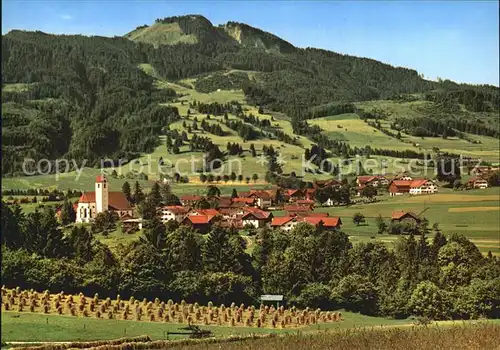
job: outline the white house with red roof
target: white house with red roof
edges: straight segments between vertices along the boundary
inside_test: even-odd
[[[106,177],[101,175],[96,177],[95,190],[94,192],[84,192],[79,199],[76,211],[76,222],[83,223],[87,223],[91,221],[100,213],[107,211],[116,212],[119,217],[127,216],[132,217],[133,213],[132,207],[125,196],[122,192],[110,192]]]
[[[475,178],[470,179],[467,184],[469,187],[474,188],[485,189],[489,187],[489,185],[488,181],[482,178],[478,177],[473,177]]]
[[[438,192],[438,188],[437,184],[433,181],[428,179],[420,179],[416,180],[413,180],[410,185],[409,194],[413,195],[424,194],[436,193]]]
[[[187,213],[191,210],[189,207],[179,206],[164,206],[157,209],[157,214],[160,219],[164,224],[168,221],[173,220],[178,222],[182,222]]]
[[[274,217],[271,222],[271,227],[280,229],[284,231],[290,231],[295,228],[298,223],[304,222],[314,226],[318,226],[321,224],[324,229],[336,230],[341,228],[342,222],[339,217],[319,216],[285,216],[283,217]]]
[[[273,216],[272,212],[262,210],[257,208],[247,208],[245,213],[242,217],[242,222],[243,226],[252,226],[256,228],[264,227],[272,220]]]

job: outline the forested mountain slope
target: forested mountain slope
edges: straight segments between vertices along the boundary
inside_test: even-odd
[[[415,70],[394,67],[371,59],[354,57],[314,48],[301,49],[271,34],[241,23],[231,22],[217,27],[201,15],[189,15],[159,19],[151,26],[142,26],[122,37],[88,37],[77,35],[52,35],[39,32],[12,31],[3,36],[2,47],[3,120],[4,124],[2,165],[4,174],[20,171],[15,164],[27,156],[53,159],[64,155],[77,159],[89,159],[91,163],[102,157],[119,158],[126,157],[130,158],[140,152],[149,152],[155,146],[163,128],[178,117],[177,109],[157,104],[175,99],[175,91],[168,89],[157,89],[152,78],[137,67],[141,64],[149,64],[163,79],[176,80],[203,75],[205,80],[195,86],[204,92],[214,91],[221,87],[242,88],[249,103],[285,113],[296,119],[310,118],[313,107],[336,102],[349,102],[385,99],[417,93],[451,111],[458,105],[470,110],[484,112],[498,112],[499,88],[487,86],[462,86],[449,81],[441,83],[425,80]],[[226,74],[234,70],[251,71],[252,75],[236,73]]]

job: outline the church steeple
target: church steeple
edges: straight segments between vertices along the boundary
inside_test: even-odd
[[[96,210],[97,214],[108,210],[108,183],[106,177],[102,175],[96,177],[95,190]]]

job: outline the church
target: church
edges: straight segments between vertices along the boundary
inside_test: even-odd
[[[76,222],[81,223],[88,223],[94,219],[98,213],[106,211],[112,211],[117,213],[120,218],[131,217],[133,216],[133,210],[125,195],[121,192],[110,192],[107,180],[105,176],[100,175],[96,177],[95,192],[84,192],[79,199],[76,214]]]

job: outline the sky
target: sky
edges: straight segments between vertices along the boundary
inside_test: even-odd
[[[393,65],[415,69],[429,79],[441,78],[466,83],[499,85],[499,6],[497,1],[290,1],[156,1],[54,0],[2,0],[2,34],[14,29],[39,30],[49,33],[113,36],[125,34],[140,25],[153,23],[155,19],[184,14],[200,14],[206,17],[215,25],[233,21],[242,22],[272,33],[299,47],[315,47],[356,56],[372,58]]]

